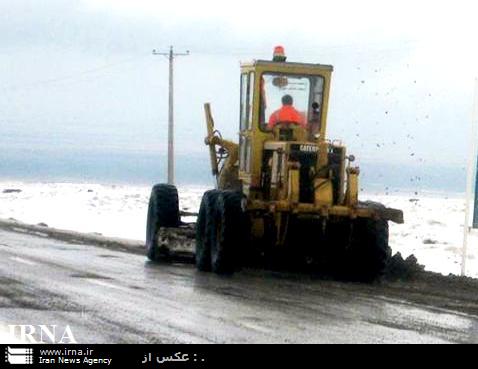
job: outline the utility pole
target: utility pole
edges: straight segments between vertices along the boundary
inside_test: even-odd
[[[174,79],[174,61],[175,57],[180,56],[184,56],[189,55],[189,50],[184,53],[175,53],[173,50],[173,46],[170,46],[169,52],[159,52],[155,50],[152,51],[153,55],[161,55],[167,57],[169,61],[169,97],[168,120],[168,171],[167,180],[168,184],[173,185],[175,181],[174,170],[174,100]]]

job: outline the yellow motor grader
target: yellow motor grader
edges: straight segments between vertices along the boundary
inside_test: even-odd
[[[282,47],[276,47],[272,61],[258,60],[241,65],[239,143],[225,140],[215,128],[209,104],[205,104],[207,131],[205,143],[209,146],[212,170],[217,182],[216,188],[204,193],[195,225],[195,259],[197,268],[202,271],[212,271],[219,274],[230,274],[254,260],[283,264],[315,266],[340,277],[361,280],[372,280],[381,274],[390,256],[388,241],[388,221],[403,223],[403,211],[384,207],[379,203],[359,201],[358,168],[352,165],[354,158],[339,141],[331,141],[326,137],[328,102],[333,67],[329,65],[287,62]],[[159,230],[181,227],[177,189],[173,186],[161,184],[154,186],[149,204],[147,238],[148,258],[160,259],[161,249],[158,245]]]

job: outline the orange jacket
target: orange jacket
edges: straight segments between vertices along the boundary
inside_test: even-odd
[[[306,126],[304,117],[301,113],[296,110],[293,106],[289,105],[284,105],[279,109],[272,113],[269,119],[268,128],[272,129],[277,123],[282,122],[292,122],[304,127]]]

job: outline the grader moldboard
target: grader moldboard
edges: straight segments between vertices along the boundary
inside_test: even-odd
[[[388,243],[388,221],[403,223],[402,210],[387,208],[379,203],[358,201],[358,184],[359,168],[352,165],[354,158],[339,141],[331,141],[326,138],[327,116],[332,67],[328,65],[287,62],[282,47],[275,47],[273,61],[258,60],[241,65],[241,84],[239,144],[225,140],[215,128],[209,104],[205,104],[207,135],[205,142],[209,147],[212,170],[217,182],[217,188],[204,193],[195,225],[181,222],[177,189],[173,185],[159,184],[153,187],[149,204],[147,227],[147,255],[152,260],[170,257],[174,246],[177,253],[193,251],[198,270],[230,275],[242,266],[257,262],[267,266],[304,266],[321,270],[340,278],[369,281],[378,277],[385,267],[391,253]],[[286,94],[293,99],[293,107],[302,121],[277,121]],[[276,124],[271,124],[274,115]]]

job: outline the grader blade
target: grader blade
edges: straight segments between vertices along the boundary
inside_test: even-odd
[[[195,223],[189,223],[179,226],[181,227],[164,227],[159,230],[158,237],[158,247],[160,251],[173,259],[184,258],[192,259],[194,254],[195,242]]]

